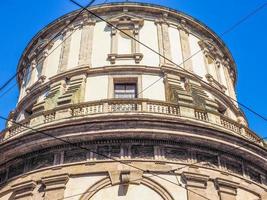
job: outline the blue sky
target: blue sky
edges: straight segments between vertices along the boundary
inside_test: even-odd
[[[267,91],[266,87],[267,61],[267,19],[267,5],[266,7],[243,23],[231,32],[223,36],[223,39],[229,48],[233,55],[237,64],[238,72],[237,92],[239,101],[255,110],[263,116],[267,116]],[[38,31],[53,20],[78,8],[68,0],[7,0],[0,3],[0,19],[1,23],[0,36],[0,86],[10,77],[15,73],[18,61],[20,56],[27,44]],[[204,23],[218,34],[222,33],[239,20],[264,2],[259,0],[216,0],[218,1],[210,0],[163,0],[152,0],[154,1],[143,0],[142,2],[154,3],[170,7],[186,13],[196,18]],[[18,96],[18,89],[15,87],[3,96],[3,90],[0,94],[0,115],[6,117],[11,110],[15,108]],[[267,122],[259,118],[243,108],[247,116],[251,129],[255,131],[262,137],[267,137]],[[88,4],[88,0],[76,0],[84,5]],[[3,129],[5,122],[0,121],[0,129]],[[96,0],[96,4],[102,3],[106,0]],[[6,89],[10,88],[15,82],[14,80]]]

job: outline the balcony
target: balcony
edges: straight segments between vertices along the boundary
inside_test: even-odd
[[[234,121],[213,111],[201,110],[191,107],[187,107],[166,102],[144,99],[108,99],[104,100],[84,103],[64,105],[48,111],[35,113],[29,118],[19,122],[20,124],[13,123],[10,127],[4,130],[1,135],[0,142],[4,142],[13,138],[31,131],[27,127],[35,129],[48,127],[51,125],[67,120],[78,120],[82,118],[105,115],[113,115],[138,114],[147,114],[165,117],[170,117],[173,119],[177,118],[183,120],[192,121],[192,124],[197,125],[210,125],[208,126],[214,129],[224,130],[229,133],[249,140],[261,146],[265,144],[254,132]]]

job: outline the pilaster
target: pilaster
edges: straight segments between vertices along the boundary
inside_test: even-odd
[[[67,183],[69,179],[69,175],[67,174],[58,174],[60,175],[55,175],[42,178],[42,180],[41,180],[45,187],[44,191],[45,191],[44,199],[46,200],[55,199],[63,199],[64,197],[64,191]]]
[[[79,65],[86,65],[91,66],[92,47],[93,42],[93,38],[94,28],[95,22],[89,19],[88,20],[88,15],[85,15],[84,18],[84,22],[82,30],[81,40],[80,47],[79,61]]]
[[[71,35],[73,31],[73,26],[72,26],[68,28],[67,28],[62,35],[63,35],[63,41],[62,45],[61,56],[60,63],[58,71],[61,72],[65,71],[67,69],[68,61],[70,50],[71,39]],[[67,23],[69,23],[68,21]]]
[[[163,14],[163,18],[159,20],[158,19],[155,23],[157,27],[158,39],[159,50],[160,54],[164,56],[164,58],[160,56],[160,65],[172,65],[172,63],[168,60],[172,60],[171,51],[170,39],[169,34],[169,25],[166,19],[167,15],[168,14]]]
[[[32,200],[33,198],[33,191],[36,186],[36,183],[34,181],[30,180],[31,181],[27,181],[16,184],[12,186],[13,193],[12,194],[12,200]]]
[[[234,99],[236,99],[235,91],[234,90],[233,81],[231,80],[230,71],[230,67],[228,62],[226,61],[224,61],[224,67],[223,67],[226,80],[227,86],[227,88],[229,92],[229,96]]]
[[[182,174],[182,178],[186,185],[187,192],[188,196],[188,200],[203,200],[207,198],[206,196],[207,183],[209,179],[209,176],[196,173],[187,172],[183,172]]]
[[[191,51],[189,41],[189,31],[186,25],[186,24],[185,20],[181,20],[180,25],[178,28],[180,36],[180,39],[182,51],[183,61],[183,65],[185,69],[191,72],[193,71],[193,67],[191,58]]]
[[[216,186],[220,197],[220,200],[236,200],[237,190],[239,183],[232,181],[220,178],[217,178],[215,181]]]

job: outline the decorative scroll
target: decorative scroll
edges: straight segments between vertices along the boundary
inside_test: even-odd
[[[152,145],[133,145],[131,148],[132,158],[141,158],[145,159],[154,158],[154,149]]]

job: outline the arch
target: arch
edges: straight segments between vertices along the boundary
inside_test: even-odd
[[[106,177],[99,181],[95,184],[87,189],[85,193],[80,197],[80,200],[88,200],[93,197],[96,193],[100,191],[106,187],[111,187],[117,185],[121,185],[119,184],[112,185],[112,184],[109,177]],[[155,192],[165,200],[174,200],[174,199],[171,195],[163,186],[151,179],[146,177],[143,177],[140,183],[141,184],[149,188]]]

